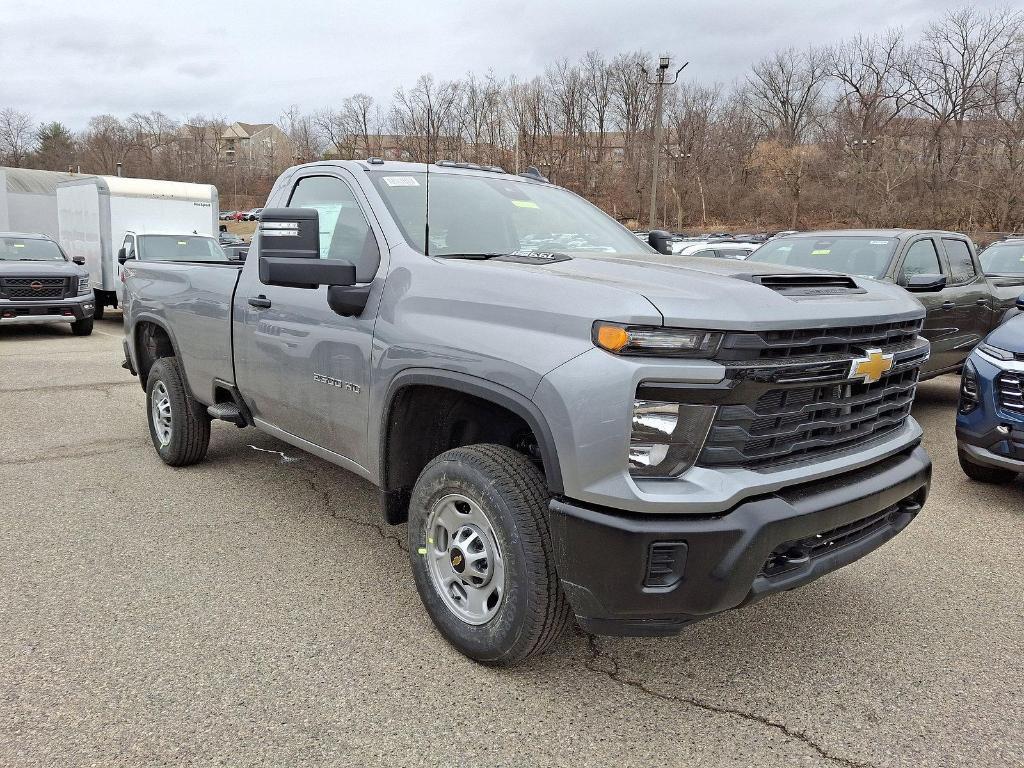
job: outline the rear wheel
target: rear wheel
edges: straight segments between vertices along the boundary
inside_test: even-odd
[[[151,438],[157,452],[165,463],[172,466],[185,466],[199,462],[206,456],[210,437],[210,419],[202,405],[193,399],[187,391],[176,358],[166,357],[156,360],[149,372],[146,383],[147,399],[147,411]]]
[[[478,445],[452,449],[435,458],[420,474],[411,497],[408,530],[412,568],[418,591],[436,627],[455,648],[479,662],[509,667],[545,650],[559,637],[569,618],[569,609],[555,572],[547,518],[548,493],[541,472],[523,455],[502,445]]]
[[[964,472],[969,478],[978,482],[993,484],[1008,484],[1016,479],[1017,473],[1007,469],[978,464],[969,458],[965,452],[958,450],[958,457],[960,465]]]
[[[71,329],[74,335],[79,336],[88,336],[93,332],[94,319],[90,317],[91,318],[82,318],[71,323]]]

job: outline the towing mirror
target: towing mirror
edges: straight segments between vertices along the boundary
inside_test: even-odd
[[[936,292],[940,291],[946,287],[947,279],[945,275],[935,274],[917,274],[909,277],[904,286],[909,292],[920,293]]]
[[[321,285],[340,286],[351,286],[355,284],[356,278],[355,266],[347,261],[322,259],[318,257],[266,256],[261,251],[259,262],[259,275],[261,282],[267,285],[307,288],[316,288]]]
[[[126,249],[123,247],[119,249],[117,259],[118,259],[118,263],[123,265],[128,259],[126,252]]]
[[[1024,294],[1017,297],[1016,303],[1016,307],[1021,310],[1024,310]]]
[[[651,246],[660,253],[668,255],[672,254],[670,242],[672,236],[669,232],[662,230],[651,230],[648,235],[648,241]]]
[[[261,257],[320,259],[320,240],[318,210],[310,208],[271,208],[265,210],[258,228],[259,253]]]
[[[81,256],[73,256],[71,260],[75,264],[80,266],[84,266],[86,262],[85,257]]]

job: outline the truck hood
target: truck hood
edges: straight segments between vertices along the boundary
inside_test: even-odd
[[[925,314],[922,304],[900,287],[868,279],[856,278],[857,290],[836,293],[821,292],[797,296],[760,284],[756,278],[768,275],[836,275],[756,262],[650,254],[641,257],[577,256],[568,260],[542,265],[494,261],[478,263],[509,270],[526,269],[580,283],[627,291],[643,296],[661,313],[665,325],[748,330],[864,324],[866,319],[872,322],[919,318]]]
[[[15,277],[63,277],[85,275],[87,271],[72,262],[62,261],[14,261],[0,260],[0,278]]]

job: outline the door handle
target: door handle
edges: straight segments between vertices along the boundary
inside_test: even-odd
[[[269,308],[272,304],[271,300],[262,295],[255,297],[251,297],[247,300],[249,305],[256,308]]]
[[[987,306],[988,304],[988,300],[984,298],[981,298],[976,301],[976,305],[983,306]]]
[[[950,310],[956,307],[955,301],[944,301],[941,306],[944,309]]]

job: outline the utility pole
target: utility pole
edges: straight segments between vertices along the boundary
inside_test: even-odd
[[[654,133],[652,151],[652,181],[649,216],[649,228],[654,230],[657,211],[657,192],[659,177],[659,165],[663,136],[662,115],[665,85],[673,85],[681,72],[689,63],[684,63],[675,73],[671,81],[667,80],[666,75],[671,62],[670,57],[660,56],[655,82],[648,81],[648,85],[655,85],[657,89],[654,125]]]

